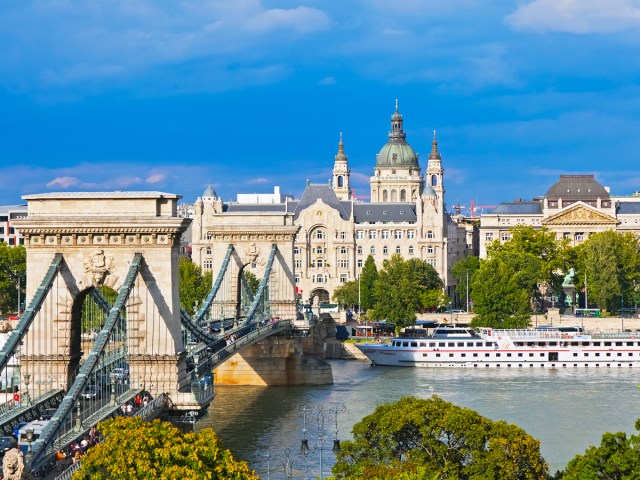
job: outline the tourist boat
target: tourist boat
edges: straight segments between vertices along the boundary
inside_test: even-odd
[[[590,367],[599,368],[640,367],[640,337],[633,333],[601,334],[586,334],[578,327],[564,331],[555,328],[535,329],[500,329],[482,328],[478,332],[470,328],[453,325],[440,325],[434,329],[431,335],[420,338],[408,337],[393,338],[390,343],[359,343],[355,346],[371,361],[372,365],[420,367],[519,368],[557,368]]]

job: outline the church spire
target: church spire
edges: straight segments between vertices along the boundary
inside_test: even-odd
[[[432,144],[432,150],[428,157],[429,160],[433,159],[440,160],[441,160],[441,156],[438,150],[438,145],[436,135],[436,130],[434,130],[434,132]]]
[[[398,109],[398,99],[396,99],[395,107],[395,111],[391,118],[391,130],[388,135],[389,141],[397,143],[406,143],[406,135],[403,129],[403,118]]]
[[[348,167],[348,159],[345,153],[342,132],[340,132],[340,138],[338,146],[338,152],[335,156],[332,185],[335,193],[339,200],[348,200],[350,196],[350,171]]]

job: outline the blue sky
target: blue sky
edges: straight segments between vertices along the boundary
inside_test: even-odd
[[[355,0],[347,1],[192,0],[179,2],[139,0],[24,0],[0,5],[0,204],[19,204],[21,195],[52,191],[101,190],[161,190],[180,194],[191,203],[210,182],[224,200],[234,200],[237,193],[270,193],[277,184],[283,192],[301,196],[307,179],[320,184],[329,180],[340,131],[343,135],[357,196],[366,196],[377,152],[385,144],[396,97],[404,118],[408,141],[421,156],[423,170],[435,128],[443,158],[447,204],[486,205],[543,195],[562,173],[592,173],[615,194],[629,194],[640,189],[640,35],[640,0],[536,0],[514,1],[468,0]]]

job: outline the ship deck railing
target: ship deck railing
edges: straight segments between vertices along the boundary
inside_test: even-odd
[[[493,329],[490,334],[486,331],[482,331],[478,334],[485,340],[499,340],[499,337],[507,336],[512,340],[573,340],[577,341],[594,340],[629,340],[640,339],[640,332],[577,332],[564,332],[553,330],[516,329]]]

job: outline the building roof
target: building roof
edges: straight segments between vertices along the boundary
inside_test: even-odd
[[[403,129],[403,117],[398,111],[398,104],[396,100],[396,107],[395,112],[391,118],[391,129],[388,135],[388,141],[381,149],[376,158],[376,168],[420,168],[418,161],[418,156],[406,141],[406,134]]]
[[[275,212],[286,213],[286,206],[284,203],[268,204],[265,203],[259,204],[233,203],[223,204],[223,211],[226,213],[271,213]]]
[[[209,184],[204,191],[202,196],[205,197],[216,197],[216,194],[211,185]]]
[[[518,214],[527,215],[542,214],[542,206],[540,202],[506,202],[498,205],[490,214]]]
[[[52,199],[55,198],[65,199],[90,198],[171,198],[178,199],[183,197],[177,194],[155,191],[103,191],[101,192],[51,192],[36,194],[25,195],[21,197],[26,200]]]
[[[413,223],[417,222],[416,207],[414,203],[395,203],[358,203],[354,204],[354,219],[355,223],[397,222],[408,222]]]
[[[337,197],[331,186],[327,184],[312,184],[308,183],[299,202],[298,201],[294,208],[294,219],[297,219],[301,212],[315,203],[319,200],[338,211],[342,220],[347,220],[350,218],[350,214],[343,204]]]
[[[604,187],[594,179],[594,175],[561,175],[559,181],[552,185],[545,195],[548,200],[557,200],[560,198],[570,201],[592,201],[598,198],[603,199],[609,199],[610,195]]]

